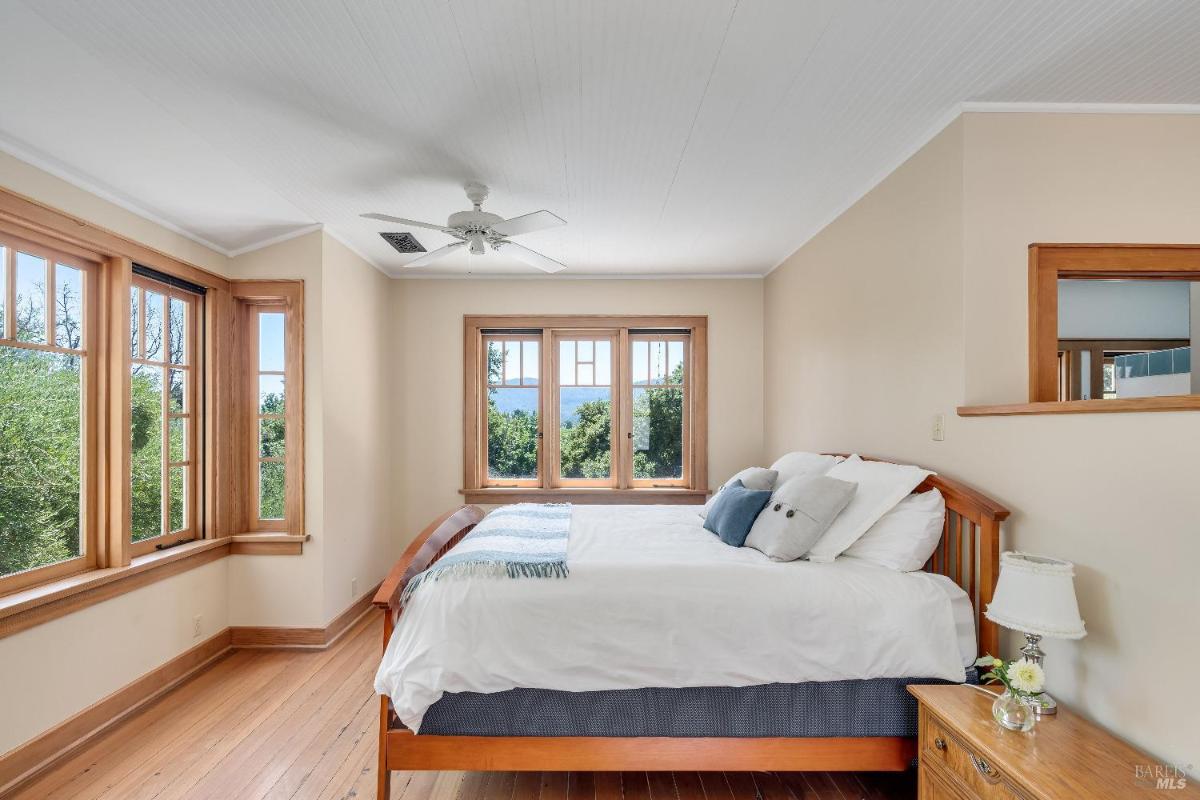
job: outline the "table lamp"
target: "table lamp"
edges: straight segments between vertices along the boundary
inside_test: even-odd
[[[1080,617],[1073,583],[1074,565],[1070,562],[1019,552],[1006,552],[1001,555],[999,577],[993,598],[985,610],[985,616],[998,625],[1024,633],[1026,644],[1021,649],[1022,656],[1033,663],[1042,664],[1045,655],[1038,645],[1042,637],[1078,639],[1086,635],[1084,624]],[[1044,693],[1030,700],[1038,714],[1055,714],[1058,706],[1049,694]]]

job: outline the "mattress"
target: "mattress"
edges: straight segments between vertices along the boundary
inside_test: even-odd
[[[924,573],[900,573],[851,558],[839,558],[833,564],[775,563],[753,549],[728,547],[704,528],[694,506],[573,506],[568,549],[569,576],[564,579],[450,577],[421,585],[412,595],[388,645],[376,677],[376,690],[389,697],[402,723],[421,733],[424,714],[446,694],[493,694],[522,689],[578,693],[651,689],[753,688],[773,685],[919,678],[957,683],[975,654],[973,624],[966,595],[946,579]]]
[[[917,704],[905,687],[910,684],[948,683],[939,679],[913,678],[877,678],[879,679],[731,687],[652,688],[581,692],[569,692],[538,689],[516,689],[490,694],[467,692],[446,694],[425,712],[421,735],[510,736],[684,737],[852,737],[915,736],[917,732]],[[977,671],[972,667],[965,669],[964,682],[977,683]]]

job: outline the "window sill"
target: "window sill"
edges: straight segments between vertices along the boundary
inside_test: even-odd
[[[1185,396],[1059,401],[1050,401],[1012,404],[964,406],[958,408],[957,412],[960,417],[1065,414],[1119,413],[1200,410],[1200,395]]]
[[[134,558],[129,566],[92,570],[0,597],[0,638],[71,613],[213,561],[227,555],[231,544],[228,539],[213,539],[195,542]]]
[[[301,555],[303,551],[303,544],[309,540],[309,535],[300,535],[276,532],[268,533],[252,533],[236,534],[231,537],[232,543],[230,552],[234,555]]]
[[[460,490],[468,503],[491,504],[501,504],[525,502],[552,502],[586,504],[703,504],[710,493],[706,490],[679,488],[649,488],[627,489],[595,488],[564,488],[548,489],[532,487],[528,488],[481,488]]]

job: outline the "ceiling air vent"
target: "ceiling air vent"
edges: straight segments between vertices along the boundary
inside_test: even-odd
[[[413,253],[421,253],[426,252],[426,248],[419,243],[412,234],[406,232],[402,233],[396,233],[386,232],[379,235],[399,252],[404,254]]]

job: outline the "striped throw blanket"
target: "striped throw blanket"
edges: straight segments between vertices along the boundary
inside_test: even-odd
[[[493,511],[444,556],[408,582],[402,595],[402,603],[422,584],[445,577],[474,576],[518,578],[527,577],[568,577],[567,550],[571,513],[571,504],[541,504],[524,503],[504,506]]]

